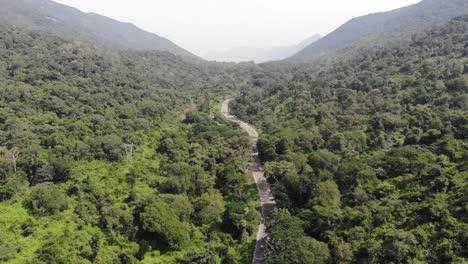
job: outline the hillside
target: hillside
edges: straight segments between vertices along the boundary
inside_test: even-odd
[[[101,45],[123,49],[138,50],[150,50],[167,51],[176,55],[195,57],[194,55],[178,46],[169,40],[152,33],[147,32],[139,28],[132,24],[120,22],[94,13],[83,13],[77,9],[48,0],[0,0],[0,23],[14,25],[32,30],[50,33],[66,38],[79,40]]]
[[[316,41],[320,39],[321,35],[313,35],[300,43],[296,45],[277,47],[267,48],[259,48],[241,47],[233,48],[223,52],[212,52],[205,55],[204,58],[208,60],[220,61],[237,62],[253,61],[257,63],[261,63],[265,62],[281,60],[285,59],[293,55]]]
[[[298,68],[291,78],[274,79],[269,76],[283,76],[279,71],[273,74],[256,75],[251,88],[245,88],[233,104],[234,114],[256,126],[261,132],[259,143],[259,154],[279,210],[274,211],[267,223],[267,230],[270,234],[268,264],[312,263],[465,263],[468,259],[467,181],[468,165],[467,101],[468,81],[468,15],[416,35],[411,42],[392,48],[382,48],[323,68],[319,66],[314,70]]]
[[[0,0],[0,188],[0,263],[13,264],[93,264],[97,263],[136,264],[251,264],[258,226],[266,226],[266,237],[258,257],[266,264],[468,263],[468,15],[451,18],[458,13],[466,13],[467,0],[426,0],[410,7],[354,19],[335,32],[304,49],[304,61],[288,60],[258,64],[208,62],[194,56],[167,40],[127,24],[44,0]],[[276,206],[269,216],[262,218],[260,202],[271,202],[266,186],[270,186]],[[219,111],[222,101],[230,98],[229,115],[232,125]],[[249,123],[252,138],[238,127],[239,119]],[[255,181],[252,176],[263,174],[268,182]],[[327,54],[314,61],[309,59],[319,54]],[[294,48],[306,46],[312,37]]]
[[[222,95],[230,92],[248,78],[238,66],[227,64],[212,64],[184,59],[166,52],[137,52],[102,49],[40,32],[35,32],[0,24],[0,234],[0,263],[77,263],[199,263],[204,258],[231,263],[249,263],[252,256],[252,245],[259,220],[257,195],[247,168],[249,141],[248,137],[218,117],[211,117],[210,94]],[[189,114],[183,122],[175,113],[193,103],[200,109]],[[246,64],[245,72],[255,71]],[[131,143],[134,147],[128,160]]]
[[[352,19],[318,41],[310,45],[292,57],[292,59],[301,60],[305,60],[313,58],[328,52],[332,52],[340,49],[344,52],[349,52],[364,48],[372,48],[385,46],[393,43],[399,43],[401,39],[407,39],[413,34],[432,27],[449,21],[451,18],[468,13],[468,1],[464,0],[424,0],[417,4],[386,12],[372,14]]]

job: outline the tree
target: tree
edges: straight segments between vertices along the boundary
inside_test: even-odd
[[[12,162],[15,174],[17,171],[17,162],[16,164],[17,159],[21,153],[21,150],[17,149],[18,148],[14,148],[10,150],[6,153],[6,158]]]
[[[124,263],[135,263],[136,259],[134,257],[124,260],[128,256],[121,255],[119,259],[114,252],[109,252],[103,247],[102,234],[88,227],[84,227],[83,229],[66,229],[63,233],[55,234],[51,234],[44,244],[42,244],[36,252],[35,261],[30,263],[55,263],[59,264],[76,263],[83,263],[88,264],[103,261],[103,262]]]
[[[99,143],[101,149],[104,155],[105,159],[109,160],[110,161],[117,161],[121,158],[123,150],[123,143],[120,137],[114,134],[110,134],[100,138]]]
[[[60,186],[48,183],[45,183],[34,186],[31,190],[31,192],[26,200],[26,204],[31,210],[33,214],[41,216],[45,216],[58,213],[67,209],[68,207],[68,198],[63,190]]]
[[[385,261],[392,260],[398,263],[407,262],[414,257],[415,252],[414,251],[415,247],[414,246],[417,242],[413,234],[409,232],[402,230],[397,229],[386,234],[385,240],[384,242],[383,249],[386,254],[387,258]]]
[[[341,195],[337,185],[334,181],[330,180],[322,182],[321,182],[316,185],[316,188],[314,193],[314,197],[312,203],[316,205],[320,205],[326,207],[339,208],[341,203]]]
[[[348,243],[342,242],[336,247],[335,252],[336,263],[339,264],[344,264],[351,263],[353,258],[353,253],[351,245]]]
[[[192,166],[184,162],[176,162],[168,165],[163,168],[168,177],[167,186],[167,190],[174,194],[179,194],[193,192],[195,188],[196,173],[204,173],[196,169]]]
[[[309,163],[312,168],[326,169],[332,171],[336,170],[338,164],[340,160],[340,156],[334,154],[327,150],[323,149],[318,151],[312,155],[309,159]]]
[[[295,168],[294,164],[284,161],[279,162],[269,162],[265,164],[265,176],[269,182],[274,184],[274,187],[272,189],[278,203],[284,206],[289,208],[293,205],[297,205],[303,201],[303,196],[306,192],[306,186],[302,185],[304,180],[304,179],[299,176]],[[281,198],[283,197],[287,197],[287,199]]]
[[[139,214],[141,223],[141,229],[163,239],[171,249],[176,250],[183,248],[188,245],[190,238],[190,226],[185,222],[181,222],[177,215],[169,205],[157,197],[153,197],[149,203],[144,207],[143,211]]]
[[[179,217],[180,221],[185,222],[189,222],[194,212],[193,206],[191,202],[187,196],[183,195],[166,194],[162,194],[161,197],[176,213]]]
[[[42,182],[45,182],[53,180],[54,176],[54,169],[51,165],[47,164],[45,164],[38,168],[33,178],[33,182],[32,183],[34,184]]]
[[[195,220],[197,224],[201,225],[214,226],[222,222],[222,216],[225,210],[225,203],[223,197],[219,191],[215,190],[212,190],[197,198],[194,203],[195,211]]]
[[[104,223],[105,228],[110,231],[116,231],[128,237],[130,237],[134,234],[136,229],[133,225],[134,218],[131,209],[125,204],[118,206],[119,205],[106,206],[101,209],[102,218]]]
[[[312,238],[305,235],[303,229],[303,223],[299,218],[292,216],[286,209],[274,209],[267,224],[268,231],[270,235],[269,249],[269,254],[265,260],[265,263],[272,264],[325,264],[329,262],[331,257],[327,245]]]

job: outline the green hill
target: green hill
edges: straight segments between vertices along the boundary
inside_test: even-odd
[[[31,30],[47,32],[52,33],[65,38],[78,40],[122,49],[139,50],[150,50],[167,51],[173,54],[194,57],[194,55],[178,46],[169,40],[152,33],[147,32],[139,28],[132,24],[120,22],[94,13],[83,13],[77,9],[48,0],[0,0],[0,23],[14,25],[27,28]]]
[[[423,0],[417,4],[386,12],[372,14],[355,18],[349,21],[321,39],[305,48],[292,57],[292,59],[303,60],[307,60],[321,55],[339,50],[348,53],[364,48],[376,48],[393,44],[397,44],[403,39],[409,39],[411,35],[444,23],[457,16],[468,13],[468,2],[464,0]]]

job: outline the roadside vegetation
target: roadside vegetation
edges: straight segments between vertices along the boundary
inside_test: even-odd
[[[260,156],[279,208],[269,220],[270,255],[265,263],[462,263],[468,259],[468,225],[466,195],[468,191],[467,97],[468,85],[468,17],[464,16],[426,32],[412,36],[412,40],[395,47],[362,54],[356,58],[323,67],[316,65],[287,79],[288,73],[277,68],[276,79],[267,74],[257,76],[252,88],[243,90],[233,104],[234,114],[260,128],[262,132],[259,143]]]
[[[0,194],[0,263],[175,263],[250,263],[256,228],[260,220],[256,190],[246,166],[249,146],[249,137],[211,112],[210,94],[222,95],[237,84],[233,65],[217,66],[182,59],[169,53],[112,51],[12,27],[1,27],[0,36]],[[192,111],[183,122],[175,113],[192,103],[198,104],[200,111]]]

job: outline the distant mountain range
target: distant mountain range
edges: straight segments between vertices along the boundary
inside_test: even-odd
[[[340,52],[351,53],[364,49],[384,46],[395,43],[408,38],[413,34],[446,22],[459,15],[468,14],[468,0],[424,0],[416,4],[386,12],[372,14],[352,19],[329,34],[321,38],[317,34],[296,45],[279,47],[265,48],[237,47],[223,52],[211,52],[203,57],[208,60],[240,62],[245,61],[253,61],[258,63],[282,60],[289,58],[293,60],[308,60],[327,53],[340,54]],[[12,25],[35,31],[41,31],[54,34],[61,37],[119,49],[167,51],[173,54],[196,58],[193,54],[165,38],[143,30],[130,23],[124,23],[93,13],[85,13],[75,8],[60,4],[50,0],[0,0],[0,23]]]
[[[48,0],[0,0],[0,23],[5,24],[10,24],[32,30],[42,31],[55,34],[66,38],[82,40],[96,44],[123,49],[138,50],[150,50],[167,51],[176,55],[190,56],[195,58],[195,56],[167,39],[152,33],[143,30],[130,23],[124,23],[93,13],[86,13],[82,12],[77,9]]]
[[[282,60],[287,58],[293,55],[309,45],[315,42],[321,38],[321,36],[317,34],[308,38],[300,43],[296,45],[278,47],[268,48],[262,48],[240,47],[233,48],[225,51],[219,52],[211,52],[204,55],[203,57],[208,60],[223,61],[236,62],[253,61],[259,63],[270,61]]]
[[[444,23],[457,16],[468,14],[468,0],[424,0],[416,4],[386,12],[377,13],[359,17],[352,19],[334,31],[308,46],[292,57],[294,59],[309,59],[322,54],[335,51],[343,48],[356,49],[367,47],[376,47],[399,41],[410,36],[415,33],[425,30]]]

